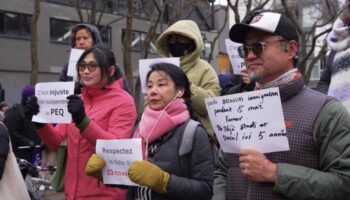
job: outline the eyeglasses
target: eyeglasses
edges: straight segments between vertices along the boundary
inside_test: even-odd
[[[254,43],[250,46],[242,46],[238,47],[238,53],[241,58],[246,58],[251,50],[257,57],[261,56],[261,55],[264,51],[266,46],[269,44],[276,42],[287,41],[284,39],[280,39],[278,40],[267,42],[258,42]]]
[[[86,69],[87,68],[89,72],[94,72],[99,65],[94,61],[93,61],[86,63],[87,62],[82,62],[78,63],[79,72],[84,72]]]

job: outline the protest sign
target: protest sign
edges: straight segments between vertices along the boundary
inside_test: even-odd
[[[139,60],[139,72],[141,85],[142,93],[146,93],[147,92],[146,81],[146,77],[151,65],[157,63],[163,62],[164,63],[169,63],[173,64],[177,66],[180,66],[180,58],[178,57],[173,57],[169,58],[161,58],[147,59],[143,59]]]
[[[141,139],[137,138],[138,139],[126,139],[104,140],[97,140],[96,145],[96,151],[97,155],[103,157],[106,162],[106,166],[102,170],[104,184],[126,185],[131,186],[136,186],[137,184],[131,181],[128,177],[128,169],[132,162],[138,160],[142,160],[142,156]]]
[[[241,71],[244,67],[245,69],[245,64],[244,59],[241,58],[238,53],[237,49],[240,45],[241,46],[243,45],[239,43],[236,43],[230,40],[231,39],[226,39],[225,42],[228,55],[230,61],[233,69],[233,73],[239,75],[241,74]]]
[[[72,76],[73,78],[73,80],[77,80],[77,67],[76,69],[77,62],[85,50],[72,48],[70,54],[68,65],[67,76]]]
[[[284,120],[280,96],[278,88],[271,88],[262,90],[210,98],[205,99],[207,109],[213,129],[224,152],[231,153],[239,153],[241,149],[248,148],[254,149],[263,153],[283,151],[289,150],[289,145]]]
[[[70,95],[74,94],[74,82],[51,82],[47,83],[40,83],[36,84],[35,89],[35,95],[38,99],[38,103],[40,107],[40,111],[37,115],[33,116],[32,121],[36,122],[45,123],[70,123],[72,118],[70,113],[68,112],[67,105],[68,101],[66,97]]]

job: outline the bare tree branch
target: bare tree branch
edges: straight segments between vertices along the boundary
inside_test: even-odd
[[[85,22],[84,21],[81,11],[80,1],[79,0],[75,0],[74,4],[71,0],[70,3],[71,1],[73,5],[76,5],[74,6],[77,13],[81,22]]]
[[[228,11],[229,7],[226,7],[225,10],[225,17],[224,22],[218,31],[217,34],[214,39],[211,47],[210,53],[208,59],[209,64],[213,59],[214,48],[216,44],[216,43],[226,26],[228,21],[228,15],[229,17]]]
[[[32,85],[35,85],[37,83],[38,77],[38,70],[39,66],[38,55],[38,38],[37,27],[37,23],[40,13],[40,0],[35,0],[34,3],[34,7],[33,16],[32,14],[30,29],[31,27],[31,69],[32,67],[30,81]]]

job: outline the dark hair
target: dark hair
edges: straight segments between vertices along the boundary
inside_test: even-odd
[[[2,111],[4,107],[9,107],[7,103],[4,101],[3,100],[0,104],[0,111]]]
[[[94,55],[95,59],[101,70],[102,77],[108,76],[108,83],[110,83],[120,78],[121,74],[118,67],[116,67],[116,61],[114,53],[109,48],[99,47],[93,47],[84,51],[84,52],[79,59],[77,63],[77,71],[79,71],[78,68],[78,63],[82,62],[86,55],[90,53]],[[109,68],[113,65],[115,69],[115,73],[111,76],[107,75],[109,74]],[[78,72],[78,76],[80,80],[80,75]]]
[[[74,26],[71,31],[72,36],[71,37],[71,46],[74,47],[75,47],[76,43],[76,33],[80,30],[84,29],[90,33],[93,39],[93,44],[96,44],[96,40],[95,35],[93,32],[87,25],[83,24],[79,24],[75,26]],[[91,25],[89,26],[93,26],[95,25]]]
[[[147,85],[147,81],[152,73],[155,71],[162,71],[169,75],[172,80],[175,84],[176,89],[183,88],[184,88],[184,93],[182,97],[184,100],[190,115],[191,119],[196,119],[196,118],[193,111],[192,104],[190,87],[190,83],[186,75],[180,68],[173,64],[161,62],[159,63],[155,63],[150,66],[150,70],[147,74],[146,79],[146,83]]]

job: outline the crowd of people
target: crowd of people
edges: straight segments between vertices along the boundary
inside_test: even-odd
[[[101,37],[96,27],[89,24],[79,24],[72,28],[72,47],[85,50],[77,62],[76,67],[78,78],[74,94],[67,96],[67,108],[72,117],[72,122],[68,124],[54,124],[33,122],[32,117],[40,111],[38,100],[34,93],[34,86],[23,87],[21,104],[16,104],[7,110],[7,104],[0,103],[1,112],[5,114],[4,120],[15,151],[21,145],[29,146],[31,151],[15,152],[16,156],[31,160],[34,146],[42,143],[51,151],[56,151],[65,140],[67,152],[64,181],[65,199],[115,199],[119,200],[206,199],[220,200],[242,199],[350,199],[350,116],[347,109],[349,100],[346,87],[347,59],[350,13],[350,9],[335,23],[327,41],[332,49],[329,64],[329,70],[325,71],[318,88],[328,95],[312,90],[306,86],[302,75],[298,70],[299,35],[292,21],[284,14],[269,10],[257,10],[247,15],[242,22],[232,26],[228,36],[232,41],[243,44],[238,49],[238,54],[244,59],[246,66],[241,75],[234,75],[227,85],[221,89],[216,72],[209,63],[200,58],[203,46],[203,40],[197,24],[190,20],[180,20],[169,27],[157,38],[156,45],[159,57],[180,57],[180,66],[162,62],[152,64],[147,74],[145,82],[147,87],[145,108],[138,122],[135,103],[127,88],[125,77],[117,64],[113,51],[102,43]],[[210,122],[206,107],[205,98],[266,89],[275,87],[279,89],[290,151],[262,153],[252,148],[242,148],[238,154],[226,152],[220,148],[217,157],[212,146],[220,146]],[[96,153],[96,140],[126,139],[128,138],[141,138],[143,160],[131,162],[128,171],[128,178],[139,186],[128,186],[104,184],[102,180],[102,170],[107,161]],[[188,124],[198,120],[199,125],[195,126],[191,150],[186,155],[184,166],[178,150]],[[4,143],[0,149],[0,182],[9,144],[6,130],[0,127],[0,142]],[[73,81],[67,74],[68,65],[64,65],[59,81]],[[327,91],[321,86],[327,84]]]

